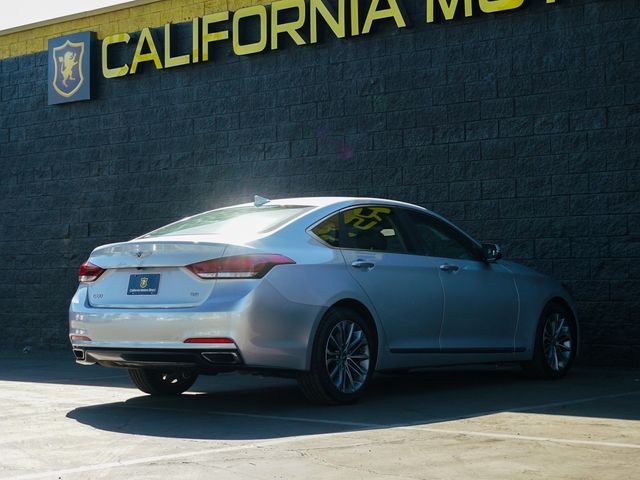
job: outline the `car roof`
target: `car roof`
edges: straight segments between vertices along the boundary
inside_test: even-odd
[[[326,197],[299,197],[275,199],[271,199],[264,205],[277,205],[281,206],[286,205],[306,206],[315,207],[334,207],[341,208],[352,205],[363,204],[383,204],[408,207],[419,209],[424,211],[424,208],[416,205],[404,202],[386,199],[371,197],[328,196]],[[254,203],[245,203],[247,204],[235,205],[236,206],[250,206]]]
[[[383,205],[408,208],[424,212],[443,221],[479,245],[479,242],[446,218],[432,211],[417,205],[400,201],[370,197],[325,196],[327,197],[298,197],[274,199],[270,199],[262,205],[280,206],[311,207],[310,211],[269,232],[252,235],[253,238],[267,237],[290,226],[302,224],[308,227],[310,218],[313,224],[332,212],[359,205]],[[255,202],[232,205],[215,210],[222,210],[240,207],[255,207]],[[139,240],[144,238],[148,233],[134,239]]]

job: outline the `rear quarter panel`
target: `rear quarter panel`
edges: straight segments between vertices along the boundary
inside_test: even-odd
[[[378,351],[381,352],[385,344],[385,336],[374,309],[365,293],[349,273],[342,254],[339,250],[328,247],[304,231],[292,230],[285,235],[279,235],[252,242],[250,248],[254,251],[264,253],[277,253],[285,255],[294,260],[297,264],[273,269],[265,278],[266,284],[261,291],[264,297],[256,300],[256,304],[267,304],[270,318],[258,321],[259,315],[250,315],[257,323],[250,326],[253,334],[260,333],[263,345],[272,344],[284,338],[294,342],[291,346],[291,354],[304,355],[304,368],[309,369],[313,342],[319,324],[328,309],[339,301],[347,299],[358,301],[368,309],[374,320],[378,334]],[[232,255],[241,253],[246,247],[229,247],[227,254]],[[378,364],[382,356],[378,354]],[[268,313],[264,311],[262,318]],[[295,332],[292,338],[291,332]]]

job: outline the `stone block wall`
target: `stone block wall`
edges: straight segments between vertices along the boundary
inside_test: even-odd
[[[241,57],[233,55],[230,44],[217,44],[212,61],[163,71],[147,68],[133,76],[107,80],[95,75],[96,99],[60,106],[46,106],[46,51],[9,56],[20,49],[14,46],[0,63],[0,316],[2,347],[60,347],[66,345],[66,308],[77,283],[77,269],[96,245],[128,239],[171,221],[207,209],[250,200],[254,193],[269,197],[348,195],[386,197],[421,204],[449,217],[479,239],[503,244],[506,258],[526,263],[569,284],[578,302],[583,334],[583,360],[590,363],[640,365],[640,3],[636,0],[558,0],[554,5],[532,0],[521,10],[427,25],[424,1],[404,1],[412,22],[405,30],[386,23],[368,35]],[[175,2],[152,2],[166,9]]]

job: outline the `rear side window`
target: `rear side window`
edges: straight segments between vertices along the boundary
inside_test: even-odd
[[[313,233],[322,240],[333,247],[352,249],[400,253],[407,253],[406,244],[400,233],[395,211],[388,207],[371,206],[353,208],[329,217],[312,229]]]
[[[339,215],[337,214],[330,217],[322,222],[312,229],[312,231],[315,235],[328,244],[334,247],[339,247]]]
[[[349,209],[342,213],[342,218],[340,240],[340,246],[344,248],[399,253],[407,253],[406,243],[401,235],[396,214],[392,208],[380,206],[368,206]]]
[[[239,235],[248,235],[269,232],[285,224],[313,208],[308,206],[245,206],[228,208],[207,212],[184,219],[146,234],[142,238],[182,235],[218,234]]]

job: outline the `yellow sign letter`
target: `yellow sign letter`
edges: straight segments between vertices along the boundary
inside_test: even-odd
[[[437,0],[443,16],[445,20],[452,20],[456,13],[458,5],[458,0]],[[434,22],[434,4],[436,0],[427,0],[427,22],[430,23]],[[472,0],[464,0],[464,14],[466,18],[472,16]]]
[[[227,40],[229,37],[229,32],[226,30],[209,33],[209,25],[220,22],[227,21],[229,18],[229,14],[228,10],[223,12],[206,15],[202,18],[202,61],[209,61],[209,43],[214,41]]]
[[[199,35],[200,27],[200,17],[196,17],[192,19],[192,63],[199,63],[200,48],[199,50],[200,40],[200,33]]]
[[[485,13],[491,13],[508,10],[514,9],[518,8],[524,4],[524,0],[479,0],[479,5],[481,10]]]
[[[301,29],[305,23],[306,11],[306,6],[304,0],[280,0],[271,4],[271,49],[274,50],[278,49],[278,38],[279,34],[286,33],[290,36],[297,45],[302,45],[307,44],[297,30]],[[280,24],[278,20],[278,16],[280,11],[294,8],[298,10],[298,16],[297,20]]]
[[[164,29],[164,64],[165,68],[169,68],[189,64],[190,60],[189,54],[186,54],[175,57],[171,57],[171,24],[167,23]]]
[[[398,28],[406,27],[406,22],[403,16],[400,8],[396,0],[388,0],[389,8],[380,10],[378,10],[379,0],[372,0],[362,31],[363,35],[370,32],[373,21],[388,18],[393,18],[395,21]]]
[[[123,76],[127,74],[129,70],[129,65],[127,64],[120,67],[108,68],[108,47],[113,44],[118,43],[128,43],[130,39],[130,35],[127,33],[123,33],[105,37],[102,42],[102,73],[105,78],[113,78]]]
[[[139,64],[144,62],[153,61],[156,69],[162,69],[163,66],[159,56],[149,28],[144,28],[140,33],[140,34],[130,70],[130,74],[135,74]],[[144,54],[142,53],[145,43],[148,45],[149,52]]]
[[[324,0],[310,0],[310,43],[317,43],[318,39],[318,35],[317,18],[318,14],[323,18],[327,26],[330,28],[337,38],[343,38],[346,36],[345,7],[345,0],[338,0],[338,17],[336,21],[336,15],[330,5],[328,7],[324,2]]]
[[[351,15],[351,35],[356,36],[360,34],[359,29],[359,7],[358,0],[351,0],[350,17]]]
[[[257,53],[263,51],[267,45],[267,12],[264,5],[256,5],[258,6],[247,7],[237,10],[233,17],[233,50],[236,55],[245,55]],[[239,26],[241,20],[253,16],[259,16],[259,21],[260,37],[258,41],[250,44],[241,44],[240,41],[241,32]]]

